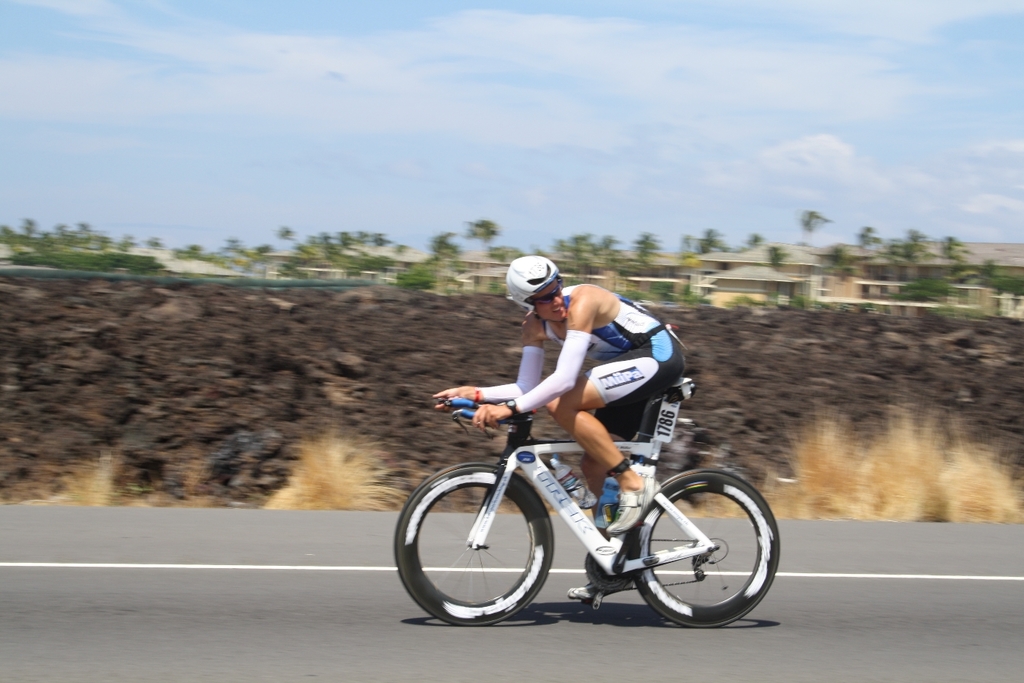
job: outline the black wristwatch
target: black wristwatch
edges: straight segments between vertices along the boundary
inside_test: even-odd
[[[506,401],[504,405],[509,408],[512,412],[512,414],[518,414],[519,412],[518,408],[517,408],[515,400]]]

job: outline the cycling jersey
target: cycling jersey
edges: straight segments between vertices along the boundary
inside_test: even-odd
[[[591,343],[586,355],[595,360],[611,360],[629,351],[642,347],[655,336],[658,331],[665,329],[663,324],[638,305],[620,295],[614,294],[620,301],[619,311],[613,320],[606,325],[591,331]],[[654,357],[659,360],[666,360],[671,354],[671,345],[667,343],[668,334],[657,340]],[[565,341],[557,336],[548,321],[542,321],[547,337],[561,346]],[[564,306],[568,311],[571,304],[571,295],[578,285],[567,287],[563,290]]]

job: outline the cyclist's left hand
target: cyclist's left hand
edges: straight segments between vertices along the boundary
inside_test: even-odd
[[[485,404],[479,407],[474,414],[473,423],[474,426],[484,431],[486,427],[497,428],[499,420],[503,420],[512,416],[512,410],[505,405]]]

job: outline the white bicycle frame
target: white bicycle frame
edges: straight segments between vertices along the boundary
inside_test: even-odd
[[[487,535],[512,474],[518,469],[539,493],[558,514],[595,560],[610,575],[615,575],[614,565],[624,542],[621,536],[606,539],[538,456],[567,453],[583,453],[583,447],[572,440],[531,444],[519,447],[507,460],[504,469],[498,478],[488,504],[478,514],[467,540],[467,546],[475,550],[486,546]],[[685,545],[660,551],[649,556],[625,561],[620,573],[629,572],[706,554],[715,548],[715,544],[670,501],[659,492],[654,500],[691,540]],[[642,456],[642,463],[656,463],[662,444],[671,442],[679,408],[679,402],[672,403],[662,400],[655,432],[650,442],[614,442],[617,449],[635,456]],[[649,464],[633,464],[632,468],[642,474],[649,473],[653,476],[654,466]],[[646,519],[641,533],[650,533],[651,523]]]

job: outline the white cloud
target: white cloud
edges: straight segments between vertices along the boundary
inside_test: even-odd
[[[991,214],[1001,212],[1007,212],[1020,214],[1024,212],[1024,201],[997,194],[981,194],[970,197],[968,201],[959,206],[966,212],[977,214]]]
[[[137,124],[178,114],[223,116],[252,121],[262,117],[340,133],[393,132],[440,132],[485,142],[535,147],[562,143],[609,149],[628,141],[628,126],[658,122],[695,128],[700,134],[721,140],[752,134],[749,117],[736,118],[736,111],[758,111],[760,121],[795,113],[844,120],[882,119],[898,111],[916,87],[883,57],[811,43],[776,44],[745,33],[700,31],[686,26],[665,27],[623,20],[598,20],[501,12],[467,12],[433,22],[423,29],[348,38],[255,34],[202,25],[176,30],[139,26],[121,18],[98,21],[96,36],[136,51],[138,58],[111,59],[16,55],[0,60],[1,113],[9,117]]]
[[[821,200],[837,190],[875,196],[887,194],[894,189],[892,180],[878,170],[874,161],[857,154],[853,146],[833,135],[817,134],[783,142],[761,150],[750,160],[712,166],[713,171],[708,180],[710,185],[738,191],[746,191],[790,197],[801,200]]]
[[[1023,149],[1017,140],[994,141],[907,163],[886,165],[858,151],[852,144],[834,135],[818,134],[781,142],[753,153],[746,160],[712,165],[703,183],[715,200],[783,208],[820,210],[838,222],[829,226],[829,237],[851,239],[860,225],[872,225],[893,237],[912,227],[934,236],[951,234],[978,241],[1019,239],[1019,221],[1024,209],[1023,193],[1024,170],[1019,155]]]

